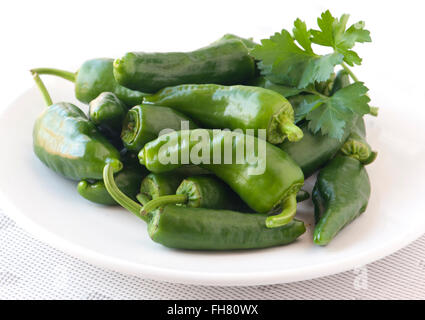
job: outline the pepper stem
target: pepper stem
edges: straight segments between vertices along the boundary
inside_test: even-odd
[[[296,194],[293,194],[288,197],[283,203],[283,210],[280,214],[272,216],[267,217],[266,222],[266,227],[269,228],[274,228],[283,226],[291,222],[293,219],[296,213],[297,202],[296,199]]]
[[[31,70],[32,73],[45,74],[57,76],[70,81],[75,83],[76,75],[75,73],[63,70],[50,68],[36,68]]]
[[[137,199],[143,206],[148,203],[151,199],[150,197],[145,194],[141,193],[138,193],[136,197]]]
[[[123,207],[132,213],[146,222],[148,221],[148,217],[141,214],[142,206],[125,195],[117,186],[114,180],[114,175],[113,177],[114,170],[113,166],[109,163],[105,165],[103,172],[103,178],[105,185],[106,189],[113,199]]]
[[[294,124],[291,120],[285,118],[284,120],[279,123],[279,126],[282,133],[286,135],[289,141],[294,142],[298,141],[303,138],[303,133],[301,129]]]
[[[45,101],[47,106],[49,106],[53,104],[52,100],[48,91],[43,82],[40,78],[38,74],[35,72],[31,71],[32,74],[35,82]]]
[[[147,214],[151,212],[160,207],[164,206],[168,204],[179,204],[184,203],[188,201],[187,195],[168,195],[166,196],[162,196],[152,200],[147,203],[143,206],[143,209],[142,214],[146,215]]]

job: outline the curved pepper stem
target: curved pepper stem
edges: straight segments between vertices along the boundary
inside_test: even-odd
[[[53,104],[52,100],[48,91],[44,84],[37,73],[32,71],[31,72],[32,74],[37,86],[39,90],[42,94],[47,106],[49,106]]]
[[[279,126],[282,133],[286,135],[289,141],[294,142],[299,141],[303,136],[303,131],[291,121],[289,119],[285,119],[279,123]]]
[[[112,164],[108,163],[104,168],[103,173],[103,179],[107,190],[113,199],[123,207],[132,213],[146,222],[148,222],[148,217],[141,214],[142,209],[143,209],[141,205],[131,199],[122,192],[117,186],[114,180],[114,169]]]
[[[187,195],[165,195],[167,196],[162,196],[152,200],[147,203],[143,206],[143,209],[142,214],[146,215],[147,214],[155,210],[160,207],[170,204],[180,204],[185,203],[189,200],[188,199]]]
[[[152,198],[149,198],[146,194],[140,193],[136,195],[136,199],[142,204],[142,206],[146,205],[151,199]]]
[[[270,228],[274,228],[283,226],[291,222],[295,216],[297,207],[296,193],[288,197],[283,203],[283,210],[280,214],[272,216],[267,217],[266,222],[266,227]]]
[[[63,70],[51,68],[36,68],[31,70],[32,73],[36,73],[40,75],[43,74],[52,75],[57,76],[72,82],[75,82],[76,76],[76,74],[75,73]]]

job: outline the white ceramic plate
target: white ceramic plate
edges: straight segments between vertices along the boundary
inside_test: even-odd
[[[318,247],[312,244],[312,221],[313,207],[309,201],[300,206],[298,217],[307,223],[308,231],[296,242],[287,246],[262,250],[222,252],[177,251],[165,248],[151,241],[147,235],[145,223],[121,208],[108,208],[92,204],[78,195],[75,182],[65,180],[48,169],[32,153],[32,128],[34,120],[45,106],[40,95],[34,87],[25,93],[3,112],[0,118],[0,185],[1,207],[25,229],[38,238],[59,249],[96,265],[143,277],[174,282],[210,285],[255,285],[298,281],[345,271],[381,258],[405,246],[425,232],[425,190],[423,183],[425,176],[425,150],[424,146],[425,128],[422,124],[425,113],[422,106],[409,102],[412,96],[402,98],[410,108],[408,113],[392,100],[383,108],[386,99],[380,101],[381,111],[378,119],[367,118],[369,141],[379,152],[378,160],[367,168],[372,184],[372,194],[367,211],[349,226],[327,247]],[[54,100],[76,102],[73,96],[72,84],[59,80],[46,81]]]

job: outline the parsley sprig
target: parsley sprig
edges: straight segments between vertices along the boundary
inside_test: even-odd
[[[368,88],[354,75],[348,66],[360,65],[362,60],[353,48],[356,43],[371,42],[370,32],[364,28],[365,24],[361,21],[347,27],[349,15],[344,14],[339,18],[334,18],[328,9],[317,20],[319,29],[308,29],[305,22],[299,19],[295,20],[292,33],[284,29],[280,33],[276,33],[252,49],[251,54],[259,61],[258,65],[262,74],[273,83],[285,86],[297,92],[304,92],[309,93],[301,104],[296,113],[297,121],[304,118],[309,120],[309,129],[315,133],[321,130],[322,134],[341,139],[346,125],[352,118],[353,114],[363,115],[372,112],[369,103],[370,99],[367,95]],[[329,97],[318,92],[315,85],[321,82],[326,81],[334,74],[334,70],[337,65],[341,65],[349,74],[355,83],[339,90]],[[313,49],[313,44],[332,48],[332,52],[322,55],[315,53]]]

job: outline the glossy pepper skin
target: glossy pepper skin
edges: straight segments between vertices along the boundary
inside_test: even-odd
[[[145,95],[144,93],[126,88],[118,84],[113,75],[113,59],[107,58],[99,58],[86,61],[76,73],[57,69],[47,68],[38,68],[31,70],[39,74],[48,74],[58,76],[73,82],[75,83],[75,95],[78,100],[84,103],[88,103],[97,97],[103,92],[112,92],[123,102],[129,107],[136,105],[141,103]]]
[[[236,160],[237,145],[245,145],[246,138],[244,134],[227,131],[214,132],[206,129],[194,129],[196,130],[180,131],[164,135],[146,144],[139,154],[140,163],[145,166],[149,171],[157,173],[171,171],[181,166],[182,147],[190,153],[197,142],[192,137],[209,135],[207,148],[209,148],[209,164],[200,163],[199,166],[208,170],[229,185],[231,189],[237,193],[246,204],[256,212],[267,213],[276,207],[283,206],[283,212],[279,215],[269,217],[267,221],[269,227],[279,226],[291,221],[296,211],[296,195],[304,182],[303,173],[297,164],[282,150],[262,140],[252,137],[254,148],[258,150],[259,140],[265,145],[264,170],[261,174],[252,174],[258,164],[250,164],[245,157],[238,165],[234,160],[231,164],[225,164],[224,151],[220,155],[219,164],[212,164],[218,162],[213,157],[215,150],[223,149],[228,140],[232,142],[232,158]],[[171,158],[177,160],[175,164],[164,164],[160,157],[165,154]],[[189,156],[187,161],[192,161]]]
[[[121,138],[125,147],[129,150],[137,152],[141,150],[146,143],[157,138],[160,132],[165,129],[181,130],[183,122],[186,121],[187,129],[194,129],[198,127],[190,118],[179,112],[170,108],[161,106],[143,105],[137,105],[128,111],[123,121],[122,127]]]
[[[37,85],[43,95],[48,106],[36,120],[33,129],[33,148],[36,155],[45,165],[57,173],[65,177],[73,180],[90,179],[101,179],[104,165],[110,163],[115,169],[115,171],[120,171],[123,165],[120,160],[120,154],[116,148],[104,137],[99,132],[94,125],[79,108],[72,104],[64,102],[53,104],[47,90],[37,74],[33,74]]]
[[[192,208],[170,205],[161,208],[147,215],[141,215],[142,206],[128,198],[119,190],[114,182],[112,168],[107,164],[104,173],[104,180],[107,188],[113,198],[125,208],[143,220],[148,223],[148,233],[152,240],[167,247],[180,249],[195,250],[223,250],[246,249],[263,248],[287,244],[296,240],[306,230],[303,222],[295,220],[284,226],[271,229],[267,228],[265,223],[267,216],[263,214],[246,214],[234,211],[212,209]]]
[[[114,180],[122,192],[135,201],[137,195],[139,192],[140,184],[142,180],[148,172],[142,168],[126,168],[115,174]],[[109,206],[114,206],[119,204],[110,196],[103,181],[101,180],[92,182],[87,180],[83,180],[79,182],[77,189],[80,195],[91,202]]]
[[[218,179],[213,175],[198,175],[185,178],[180,184],[175,193],[158,197],[145,204],[143,209],[143,213],[149,213],[160,207],[163,207],[167,204],[174,204],[187,207],[216,209],[239,210],[243,209],[245,210],[249,209],[241,200],[225,183]]]
[[[248,53],[248,48],[239,39],[222,41],[194,51],[185,53],[180,52],[162,53],[128,52],[122,58],[114,60],[114,74],[115,78],[119,84],[128,88],[148,93],[153,93],[163,88],[183,84],[195,83],[199,84],[208,83],[225,84],[225,85],[242,83],[247,80],[253,78],[255,74],[255,63]]]
[[[110,92],[103,92],[95,99],[90,102],[89,107],[89,119],[96,125],[99,130],[107,136],[113,138],[119,137],[121,133],[123,122],[128,110],[124,103],[120,101],[114,93]]]
[[[202,85],[182,85],[165,88],[154,94],[145,98],[145,102],[170,107],[187,115],[200,125],[209,128],[223,128],[248,130],[246,129],[265,129],[267,134],[267,141],[274,144],[281,143],[286,137],[291,141],[299,141],[302,137],[302,131],[294,125],[294,113],[291,104],[281,95],[273,91],[257,87],[247,86],[225,86],[210,84]]]
[[[369,200],[371,189],[368,175],[363,165],[357,160],[346,156],[338,155],[323,168],[320,172],[313,190],[313,200],[315,208],[315,212],[316,226],[314,230],[314,242],[319,245],[326,245],[336,236],[339,231],[365,211]]]

